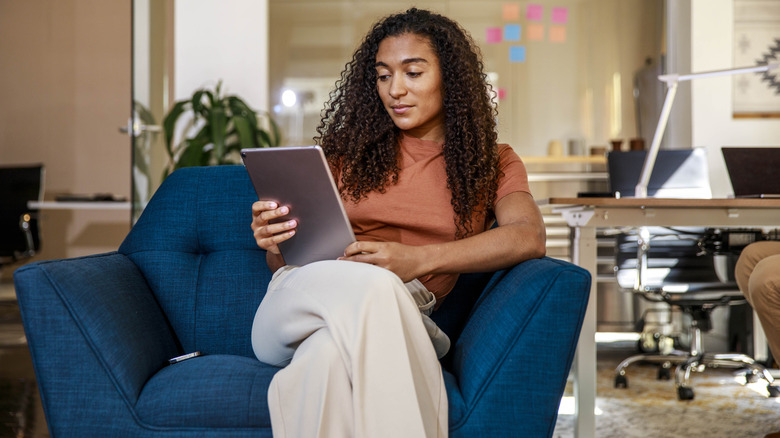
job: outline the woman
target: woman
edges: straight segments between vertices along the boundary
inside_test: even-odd
[[[254,351],[261,361],[286,367],[275,375],[268,394],[274,436],[446,437],[448,430],[446,393],[434,343],[441,348],[435,326],[420,313],[445,298],[461,273],[499,270],[545,254],[545,233],[541,215],[529,191],[524,165],[510,147],[496,145],[495,115],[477,47],[465,31],[448,18],[424,10],[413,9],[384,19],[374,26],[347,65],[323,113],[318,139],[332,168],[358,241],[347,247],[342,258],[298,267],[286,266],[277,245],[295,235],[295,222],[268,223],[289,214],[289,208],[268,201],[253,204],[253,229],[258,245],[267,251],[267,263],[275,274],[254,321],[252,336]],[[495,219],[498,226],[487,230]]]

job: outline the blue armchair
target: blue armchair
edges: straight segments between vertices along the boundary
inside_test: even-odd
[[[24,324],[51,436],[174,437],[272,436],[265,392],[277,368],[255,360],[250,343],[251,323],[271,275],[266,266],[264,252],[257,247],[250,231],[251,203],[257,198],[242,166],[221,166],[178,170],[163,183],[117,252],[72,259],[36,262],[16,270],[14,277]],[[588,298],[590,276],[585,270],[565,262],[546,258],[528,261],[507,270],[486,274],[465,275],[433,317],[453,340],[453,349],[442,361],[449,400],[451,437],[551,436],[571,363]],[[168,358],[199,350],[204,356],[167,366]]]

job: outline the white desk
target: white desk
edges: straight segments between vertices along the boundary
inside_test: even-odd
[[[728,199],[594,198],[550,198],[549,204],[559,206],[554,210],[561,213],[573,231],[572,242],[572,261],[590,272],[593,278],[590,296],[573,366],[575,404],[575,436],[583,438],[595,437],[596,357],[596,256],[596,229],[626,226],[682,226],[736,228],[745,227],[780,227],[780,199]],[[754,348],[757,356],[766,351],[766,341],[760,324],[754,316]]]

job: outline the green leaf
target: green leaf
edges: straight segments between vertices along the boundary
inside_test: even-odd
[[[176,123],[185,110],[188,103],[188,101],[180,101],[175,103],[173,107],[166,116],[163,122],[163,126],[165,137],[165,144],[169,157],[173,158],[173,146],[172,144]]]
[[[214,145],[214,155],[218,160],[223,157],[225,148],[225,140],[228,121],[224,108],[220,107],[213,107],[210,120],[211,124],[211,138]]]
[[[195,139],[187,141],[187,145],[183,152],[179,157],[174,169],[202,165],[204,153],[203,149],[205,145],[202,141]]]
[[[256,146],[249,121],[244,117],[240,117],[234,116],[233,123],[237,131],[238,136],[240,144],[244,147],[248,148]]]

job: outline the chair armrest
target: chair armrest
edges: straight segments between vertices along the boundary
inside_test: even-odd
[[[459,384],[460,393],[451,394],[451,405],[463,420],[452,428],[463,427],[464,436],[474,433],[500,435],[521,432],[529,436],[547,436],[552,433],[558,408],[572,361],[589,296],[591,275],[585,270],[570,263],[547,258],[526,261],[510,269],[496,273],[477,302],[453,352],[451,372]]]
[[[126,256],[116,253],[98,255],[73,259],[37,262],[17,269],[14,278],[22,317],[37,376],[44,398],[48,391],[67,392],[67,397],[56,396],[51,398],[77,400],[81,398],[102,399],[95,392],[114,391],[114,399],[118,395],[125,403],[134,404],[145,382],[179,351],[173,334],[154,296],[140,272]]]

